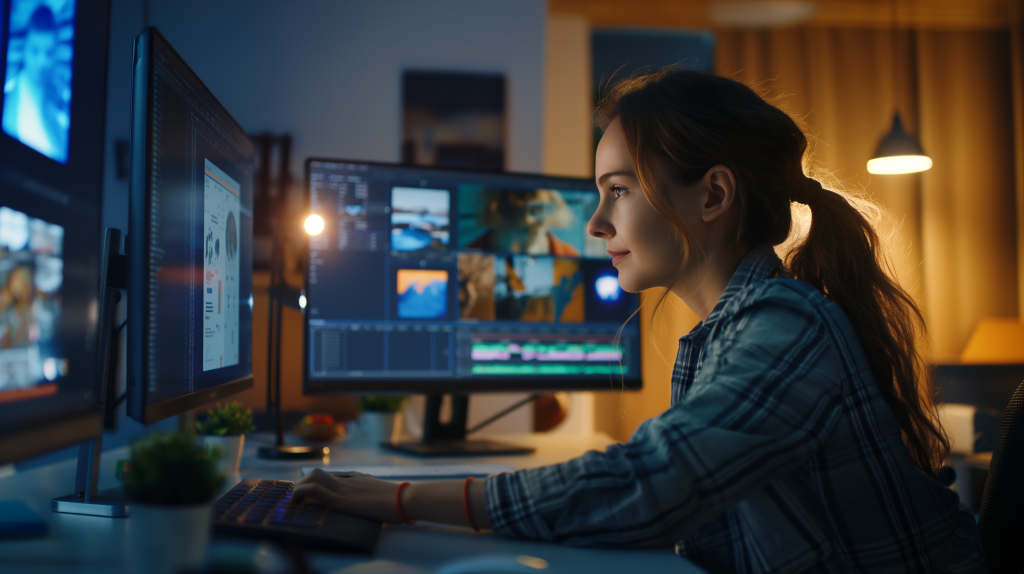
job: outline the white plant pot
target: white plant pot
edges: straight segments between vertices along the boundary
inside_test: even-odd
[[[239,472],[245,435],[230,435],[226,436],[204,435],[204,444],[208,452],[215,448],[219,448],[222,454],[218,466],[219,471],[225,474],[236,474]]]
[[[202,565],[210,535],[210,527],[212,503],[196,505],[167,505],[141,504],[132,502],[129,507],[128,532],[132,563],[132,571],[159,574],[176,573],[184,569],[197,569]]]
[[[360,415],[358,425],[360,429],[366,436],[368,441],[371,445],[375,446],[382,442],[392,442],[392,438],[394,434],[395,428],[396,417],[394,413],[380,412],[364,412]]]

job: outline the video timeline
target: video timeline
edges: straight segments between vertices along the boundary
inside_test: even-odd
[[[615,344],[614,336],[575,336],[534,334],[528,338],[514,339],[502,334],[475,333],[470,336],[469,355],[471,363],[466,366],[473,375],[532,375],[603,374],[616,373],[623,358],[622,347]]]

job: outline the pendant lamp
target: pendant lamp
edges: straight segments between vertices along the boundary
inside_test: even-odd
[[[899,113],[895,112],[892,129],[880,142],[872,159],[867,162],[868,172],[872,174],[897,174],[921,172],[930,169],[934,163],[924,152],[918,139],[906,132],[903,128]]]
[[[918,139],[904,130],[898,110],[894,115],[893,124],[890,132],[883,137],[877,148],[873,157],[867,163],[867,171],[872,174],[899,174],[920,172],[930,169],[933,164],[931,158],[926,155]],[[892,1],[892,25],[893,55],[896,56],[897,37],[896,14],[895,1]],[[894,83],[897,93],[897,101],[899,101],[899,76],[897,72]],[[896,67],[894,63],[894,72]]]

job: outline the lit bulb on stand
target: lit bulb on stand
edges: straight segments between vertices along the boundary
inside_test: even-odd
[[[315,213],[307,217],[304,223],[304,228],[308,235],[313,236],[319,235],[323,231],[325,226],[323,218]]]

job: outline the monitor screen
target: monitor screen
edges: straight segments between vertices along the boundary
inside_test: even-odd
[[[9,32],[6,41],[6,69],[4,77],[4,103],[2,111],[2,129],[4,133],[52,160],[65,164],[68,158],[68,137],[71,118],[72,87],[75,31],[75,0],[65,0],[49,4],[31,0],[11,0]]]
[[[4,83],[0,99],[0,339],[0,463],[76,443],[99,432],[99,394],[96,377],[97,324],[101,234],[101,215],[109,5],[105,2],[90,2],[80,7],[75,0],[59,0],[43,3],[32,0],[0,0],[0,77]],[[89,415],[96,412],[95,424],[56,434],[46,430]]]
[[[130,211],[129,294],[129,415],[141,422],[152,422],[196,407],[252,385],[252,250],[253,144],[244,131],[160,34],[150,28],[137,39],[134,75]]]
[[[309,209],[325,219],[325,231],[310,239],[306,292],[305,393],[310,394],[338,392],[474,392],[559,389],[604,389],[640,386],[639,319],[630,320],[638,298],[621,290],[603,240],[587,235],[585,228],[600,199],[593,180],[478,172],[328,160],[308,160]]]

